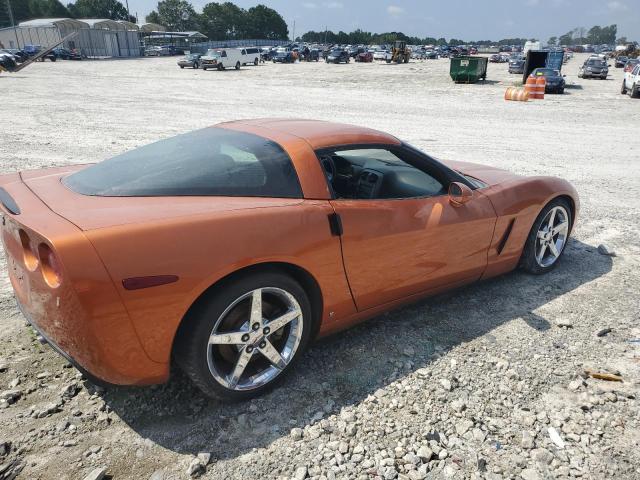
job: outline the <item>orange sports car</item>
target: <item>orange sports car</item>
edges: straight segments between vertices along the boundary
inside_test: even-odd
[[[496,168],[460,162],[440,162],[386,133],[355,126],[308,120],[266,119],[224,123],[154,143],[90,166],[66,166],[0,176],[1,229],[10,278],[21,311],[42,336],[92,380],[115,384],[150,384],[168,381],[171,362],[178,364],[205,394],[224,399],[244,399],[269,389],[289,371],[313,338],[343,329],[373,315],[425,296],[507,272],[519,266],[537,275],[553,269],[564,251],[579,208],[577,192],[566,180],[548,177],[521,177]]]

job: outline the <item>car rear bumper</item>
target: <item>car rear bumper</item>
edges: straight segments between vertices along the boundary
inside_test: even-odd
[[[100,386],[106,387],[115,385],[98,377],[90,372],[79,363],[69,354],[62,349],[59,345],[49,338],[45,332],[33,321],[20,302],[16,300],[18,308],[25,319],[33,329],[37,331],[37,332],[51,348],[64,358],[79,371],[89,380],[93,383]]]

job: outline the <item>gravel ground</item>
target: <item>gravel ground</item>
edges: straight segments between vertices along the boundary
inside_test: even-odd
[[[540,278],[516,272],[383,315],[349,331],[316,343],[281,388],[255,401],[227,406],[205,399],[178,373],[167,386],[102,390],[91,385],[46,345],[41,345],[18,312],[1,258],[0,306],[0,478],[67,479],[100,478],[170,480],[199,476],[212,479],[333,478],[373,479],[472,478],[536,480],[549,478],[640,479],[640,294],[640,226],[639,101],[619,94],[622,72],[614,68],[606,81],[577,79],[580,54],[565,66],[569,87],[563,96],[549,94],[543,102],[504,102],[503,93],[519,76],[508,76],[506,64],[490,65],[486,84],[454,85],[448,77],[448,60],[413,62],[407,65],[327,64],[265,65],[224,72],[177,69],[174,58],[42,63],[0,78],[3,96],[0,123],[1,172],[99,160],[155,140],[225,120],[269,116],[302,117],[350,122],[389,131],[438,157],[485,163],[520,173],[558,175],[571,181],[581,194],[582,210],[564,258],[553,273]],[[591,378],[584,370],[620,375],[622,382]],[[597,247],[603,243],[615,256],[603,255]]]

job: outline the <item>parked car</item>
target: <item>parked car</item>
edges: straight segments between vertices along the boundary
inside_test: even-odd
[[[252,64],[256,66],[260,63],[260,49],[256,47],[247,47],[241,49],[240,52],[243,58],[242,63],[243,65],[247,65]]]
[[[387,51],[383,50],[376,50],[373,55],[373,59],[376,60],[386,60],[387,56]]]
[[[68,60],[82,60],[81,56],[76,49],[70,49],[59,47],[54,49],[52,53],[59,59]]]
[[[373,62],[373,54],[367,51],[359,53],[358,54],[355,58],[356,63],[357,62],[364,63],[368,63]]]
[[[327,63],[350,63],[350,57],[347,51],[340,49],[335,49],[330,51],[328,56],[326,58]]]
[[[262,47],[261,50],[260,55],[263,62],[270,61],[271,61],[272,57],[272,51],[274,54],[272,47]]]
[[[21,63],[28,59],[29,57],[26,53],[21,50],[17,49],[2,49],[4,50],[0,50],[0,53],[4,53],[9,54],[13,56],[16,62]]]
[[[511,74],[524,74],[525,59],[521,58],[520,58],[509,60],[508,71]]]
[[[163,50],[161,47],[155,46],[151,46],[146,48],[144,52],[146,57],[147,56],[149,57],[154,56],[159,56],[163,55]]]
[[[608,75],[608,66],[605,60],[595,57],[591,57],[585,61],[582,67],[580,67],[578,75],[579,78],[595,78],[606,79]]]
[[[182,69],[186,67],[189,67],[194,69],[198,69],[200,65],[200,59],[202,56],[202,54],[196,53],[191,53],[177,61],[178,66]]]
[[[278,49],[272,57],[273,63],[293,63],[295,60],[293,52],[282,48],[283,49]]]
[[[578,193],[566,180],[545,176],[525,177],[492,167],[460,162],[441,162],[385,133],[356,126],[307,120],[265,119],[224,123],[154,143],[95,164],[69,166],[0,175],[0,226],[9,279],[21,312],[42,337],[93,381],[123,385],[140,385],[167,382],[172,366],[178,366],[207,396],[239,401],[264,393],[290,372],[315,337],[328,335],[406,302],[520,268],[535,275],[551,272],[561,259],[579,211]]]
[[[205,55],[200,58],[200,67],[204,70],[215,68],[218,70],[224,70],[227,68],[234,68],[238,71],[241,67],[242,61],[242,56],[239,50],[235,49],[209,49]]]
[[[556,93],[563,94],[565,87],[565,81],[563,77],[559,71],[555,69],[547,68],[535,68],[530,75],[530,76],[535,78],[540,77],[544,77],[546,81],[545,93]]]
[[[13,71],[17,66],[16,56],[6,52],[0,51],[0,72],[4,70],[9,71]]]
[[[315,49],[310,49],[308,53],[305,56],[305,61],[313,61],[317,62],[320,60],[321,54],[320,50],[313,48]]]
[[[621,94],[625,94],[627,93],[633,98],[640,98],[640,64],[636,64],[633,70],[629,72],[625,72],[624,77],[622,84],[621,90]]]
[[[624,72],[628,72],[633,70],[634,67],[640,63],[640,59],[636,59],[638,58],[634,59],[629,59],[626,63],[624,67]]]
[[[23,49],[23,51],[26,55],[30,57],[34,56],[42,50],[42,47],[39,45],[25,45]]]
[[[432,50],[426,50],[424,56],[425,59],[436,59],[438,58],[438,54],[436,51]]]
[[[625,65],[628,60],[628,57],[626,56],[620,56],[616,58],[615,63],[615,68],[624,68]]]

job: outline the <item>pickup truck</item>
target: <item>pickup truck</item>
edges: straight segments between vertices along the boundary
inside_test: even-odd
[[[633,98],[640,98],[640,64],[638,64],[630,71],[625,73],[621,89],[621,94],[629,94]]]

